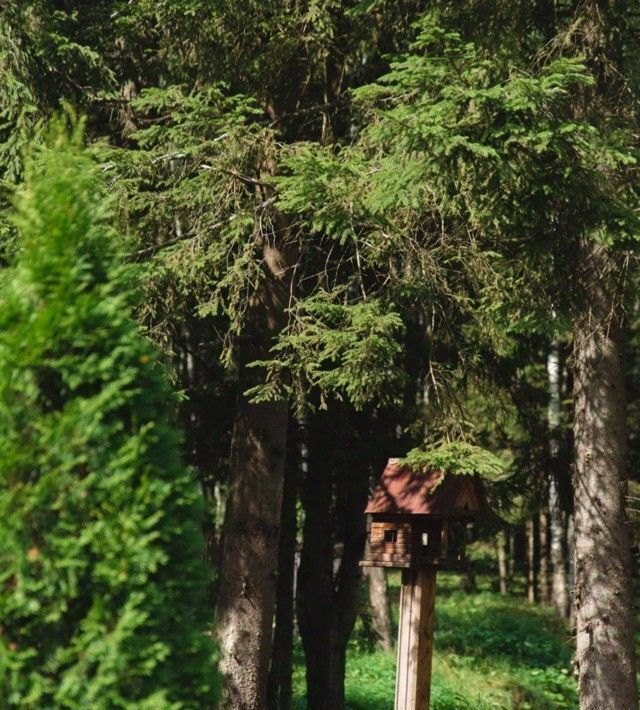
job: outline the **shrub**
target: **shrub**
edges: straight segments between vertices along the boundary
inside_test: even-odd
[[[15,219],[21,238],[18,261],[3,273],[0,307],[0,674],[0,697],[5,708],[114,708],[157,709],[209,708],[214,705],[216,679],[212,645],[208,635],[209,614],[197,482],[180,461],[180,441],[171,421],[175,403],[161,362],[132,319],[132,271],[122,265],[116,238],[106,225],[108,205],[93,163],[81,152],[78,128],[71,137],[56,135],[31,163]]]

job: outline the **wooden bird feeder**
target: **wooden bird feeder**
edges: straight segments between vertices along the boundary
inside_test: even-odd
[[[389,459],[388,464],[366,507],[368,542],[362,566],[402,568],[402,581],[398,638],[395,710],[429,710],[435,609],[436,569],[462,569],[465,564],[465,527],[468,522],[494,520],[479,476],[449,475],[442,471],[416,471],[401,463],[399,459]]]

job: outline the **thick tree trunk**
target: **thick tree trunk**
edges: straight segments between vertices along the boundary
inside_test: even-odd
[[[293,430],[290,434],[287,450],[287,460],[283,488],[276,596],[276,608],[271,665],[268,682],[268,710],[289,710],[292,702],[292,674],[293,652],[295,560],[297,529],[296,503],[299,474],[299,442]]]
[[[529,519],[526,524],[527,564],[527,601],[533,604],[536,600],[536,576],[535,553],[535,527],[533,519]]]
[[[549,602],[549,563],[548,544],[549,540],[548,529],[548,513],[544,504],[539,511],[538,522],[538,537],[539,545],[538,568],[538,598],[541,603],[546,604]]]
[[[225,519],[222,559],[216,609],[216,633],[221,653],[220,668],[225,677],[226,693],[223,707],[232,710],[262,710],[266,705],[267,680],[270,661],[277,567],[282,487],[287,431],[288,410],[286,402],[252,403],[244,392],[261,381],[263,375],[258,368],[248,368],[246,364],[266,356],[283,324],[289,291],[289,272],[281,252],[265,238],[262,245],[265,274],[263,282],[250,305],[241,350],[242,360],[232,446],[229,495]]]
[[[560,367],[560,357],[558,341],[553,341],[547,359],[547,365],[549,400],[547,413],[549,432],[549,450],[551,465],[548,494],[549,517],[550,554],[552,569],[551,603],[561,617],[567,618],[569,614],[569,597],[567,577],[566,548],[566,514],[562,509],[558,481],[560,472],[559,459],[560,448],[561,400]]]
[[[498,560],[499,580],[499,589],[501,594],[508,594],[508,579],[507,556],[507,545],[506,534],[504,530],[501,530],[497,533],[496,540]]]
[[[584,248],[582,282],[585,291],[584,310],[574,321],[575,455],[574,483],[575,523],[575,602],[577,645],[576,656],[581,710],[637,710],[636,665],[634,642],[634,614],[631,583],[630,537],[625,512],[627,449],[625,374],[623,357],[624,335],[614,294],[613,283],[619,267],[601,247],[590,244]]]
[[[325,425],[326,415],[319,414],[312,417],[309,429],[309,460],[304,489],[303,501],[305,514],[302,549],[297,588],[297,616],[306,662],[307,702],[311,710],[330,709],[331,698],[323,698],[327,692],[332,671],[331,664],[331,638],[333,589],[332,471],[322,454],[329,436],[325,437],[322,431]]]
[[[384,568],[378,567],[370,567],[366,569],[366,575],[368,579],[369,597],[371,608],[374,632],[376,632],[379,647],[386,652],[391,652],[393,648],[393,640],[390,603],[388,593],[386,575]]]
[[[286,438],[287,404],[250,404],[241,396],[234,434],[234,453],[232,465],[232,485],[226,519],[223,558],[216,611],[216,631],[221,653],[220,668],[226,679],[226,700],[223,707],[233,710],[257,710],[265,707],[267,676],[271,654],[271,641],[277,567],[283,463]]]

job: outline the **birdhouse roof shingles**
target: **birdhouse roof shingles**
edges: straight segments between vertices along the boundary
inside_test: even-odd
[[[390,459],[379,483],[374,490],[364,513],[380,514],[427,515],[444,518],[465,518],[475,520],[486,520],[492,518],[494,514],[489,507],[482,484],[477,476],[451,474],[441,471],[419,471],[402,464],[398,459]]]

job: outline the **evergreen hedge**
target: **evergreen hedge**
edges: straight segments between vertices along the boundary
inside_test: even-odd
[[[132,268],[123,265],[117,238],[107,226],[108,202],[95,167],[80,147],[79,129],[69,138],[59,132],[31,163],[17,207],[16,223],[22,238],[16,263],[2,273],[0,313],[0,702],[2,708],[153,709],[213,708],[217,685],[213,647],[208,634],[211,614],[200,524],[199,491],[194,477],[181,461],[179,436],[172,424],[175,399],[158,356],[131,316],[135,293]]]

